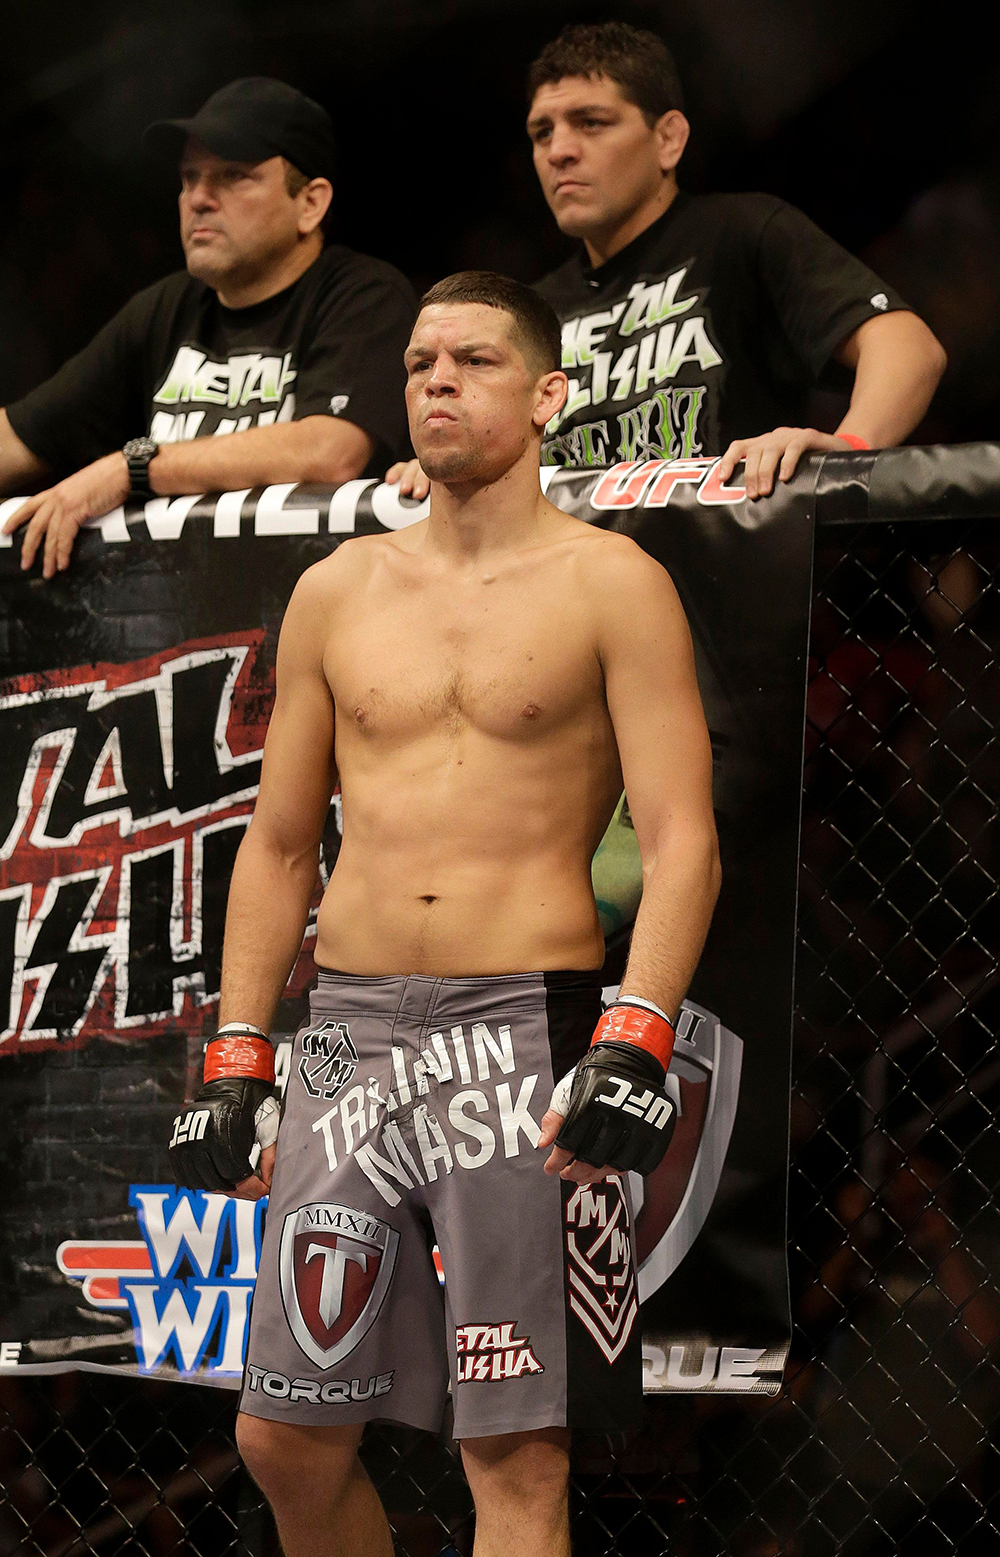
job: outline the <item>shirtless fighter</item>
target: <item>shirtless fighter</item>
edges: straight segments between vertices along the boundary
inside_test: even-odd
[[[476,271],[451,277],[427,292],[406,356],[411,439],[433,486],[430,518],[398,532],[350,540],[302,576],[284,619],[259,799],[233,874],[225,943],[220,1036],[208,1046],[203,1090],[175,1124],[172,1160],[181,1183],[270,1200],[250,1332],[238,1438],[246,1463],[273,1505],[286,1557],[391,1557],[389,1525],[356,1454],[364,1422],[381,1417],[437,1431],[450,1379],[455,1429],[477,1509],[476,1557],[566,1557],[569,1428],[615,1431],[635,1419],[642,1399],[636,1285],[624,1169],[650,1170],[662,1158],[673,1116],[664,1085],[675,1015],[702,947],[719,885],[709,747],[685,619],[668,575],[631,541],[564,515],[541,495],[538,474],[540,439],[566,394],[556,316],[537,294],[508,279]],[[642,853],[646,881],[620,1000],[601,1016],[599,928],[589,864],[624,784]],[[300,946],[335,777],[340,776],[344,840],[319,913],[311,1023],[295,1038],[275,1163],[270,1021]],[[429,1253],[436,1238],[446,1278],[442,1294]],[[255,1138],[263,1146],[258,1177],[249,1164]]]

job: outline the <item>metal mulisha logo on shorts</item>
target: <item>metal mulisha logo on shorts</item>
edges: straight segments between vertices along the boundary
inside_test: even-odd
[[[301,1036],[302,1055],[298,1066],[300,1078],[308,1095],[317,1099],[331,1100],[350,1081],[357,1067],[359,1057],[345,1022],[328,1019],[318,1026],[307,1030]]]
[[[384,1221],[365,1212],[337,1204],[311,1203],[285,1216],[280,1245],[279,1268],[282,1301],[292,1334],[303,1353],[320,1368],[331,1369],[354,1350],[371,1328],[385,1298],[393,1274],[400,1235]]]

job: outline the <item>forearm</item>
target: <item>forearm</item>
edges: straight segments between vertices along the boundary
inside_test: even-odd
[[[352,423],[317,416],[277,426],[251,428],[247,431],[162,445],[149,467],[150,486],[160,496],[239,489],[288,482],[336,485],[361,474],[373,453],[373,440]]]
[[[251,825],[239,851],[232,876],[226,920],[219,1015],[220,1024],[237,1021],[250,1022],[268,1032],[279,1001],[299,953],[307,921],[309,905],[317,878],[318,848],[288,858],[270,845]]]
[[[37,489],[49,476],[48,467],[24,443],[11,426],[5,409],[0,409],[0,495],[24,495]]]
[[[717,843],[713,832],[667,840],[644,871],[643,893],[633,932],[629,957],[620,992],[655,1002],[673,1021],[694,973],[709,928],[721,880]]]
[[[930,330],[914,314],[896,313],[868,321],[848,342],[840,359],[855,369],[855,380],[849,408],[837,431],[861,436],[873,448],[894,446],[904,440],[925,415],[946,364],[945,353]]]

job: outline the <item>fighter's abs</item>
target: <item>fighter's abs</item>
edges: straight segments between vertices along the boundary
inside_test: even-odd
[[[586,602],[558,599],[531,584],[518,590],[395,591],[340,623],[324,665],[336,704],[336,755],[343,796],[344,843],[320,918],[319,960],[358,972],[383,969],[360,965],[388,941],[413,970],[483,971],[593,965],[600,951],[588,866],[620,789],[617,755]]]

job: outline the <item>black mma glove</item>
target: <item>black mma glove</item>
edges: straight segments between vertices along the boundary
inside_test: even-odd
[[[676,1119],[675,1105],[665,1090],[666,1071],[673,1045],[673,1028],[662,1012],[645,1002],[630,1003],[626,999],[603,1014],[590,1049],[576,1067],[556,1088],[549,1106],[565,1117],[554,1144],[587,1165],[648,1174],[659,1165],[669,1145]]]
[[[276,1141],[279,1111],[274,1084],[274,1051],[267,1039],[236,1029],[233,1023],[206,1050],[204,1081],[192,1102],[175,1117],[168,1152],[171,1167],[178,1185],[213,1192],[228,1192],[256,1171],[260,1150]]]

